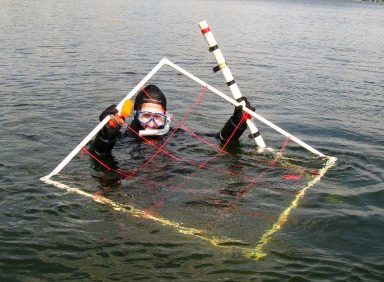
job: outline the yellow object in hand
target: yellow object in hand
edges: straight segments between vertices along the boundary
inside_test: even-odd
[[[134,104],[132,100],[127,100],[124,104],[121,111],[120,116],[126,118],[130,116],[132,112]]]

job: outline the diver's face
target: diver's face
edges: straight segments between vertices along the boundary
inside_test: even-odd
[[[139,120],[141,124],[144,129],[149,128],[156,129],[165,125],[166,121],[166,117],[165,112],[162,106],[158,104],[150,103],[143,103],[139,112]]]

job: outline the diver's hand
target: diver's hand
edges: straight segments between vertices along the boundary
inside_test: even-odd
[[[109,115],[110,115],[110,119],[108,123],[105,127],[107,130],[111,128],[114,129],[120,130],[120,129],[124,124],[125,118],[118,115],[118,111],[115,104],[114,104],[108,107],[100,114],[99,119],[101,121],[106,117]]]
[[[112,105],[108,107],[100,114],[99,119],[100,121],[105,120],[103,119],[109,115],[114,115],[118,113],[118,111],[115,104]]]

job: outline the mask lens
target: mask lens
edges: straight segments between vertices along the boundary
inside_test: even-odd
[[[139,120],[144,123],[148,123],[151,119],[152,118],[152,114],[148,112],[142,112],[140,113],[139,114]]]
[[[166,119],[165,115],[157,113],[154,113],[153,118],[155,122],[158,126],[161,126],[165,124]]]

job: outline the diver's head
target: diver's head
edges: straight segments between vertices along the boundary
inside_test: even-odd
[[[137,94],[134,105],[134,111],[139,111],[144,103],[149,103],[161,105],[164,111],[166,111],[166,105],[167,103],[165,95],[162,92],[156,85],[148,85]]]
[[[135,118],[136,122],[140,124],[143,129],[163,129],[167,122],[166,103],[166,97],[158,87],[154,85],[148,85],[141,91],[140,91],[136,97],[134,105],[134,110],[136,111]]]
[[[165,124],[166,124],[167,118],[166,113],[161,105],[152,103],[144,103],[141,107],[139,111],[137,111],[135,116],[137,120],[140,124],[143,129],[147,129],[148,128],[153,129],[157,129],[164,128]]]

